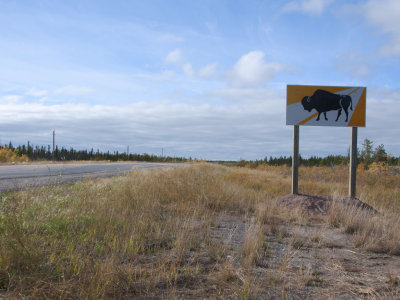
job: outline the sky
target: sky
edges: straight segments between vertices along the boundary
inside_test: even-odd
[[[109,1],[16,1],[0,1],[0,143],[52,145],[52,131],[56,130],[56,144],[67,148],[108,150],[134,153],[160,154],[214,160],[263,159],[267,156],[291,155],[293,126],[286,126],[286,88],[287,84],[367,87],[366,126],[358,129],[359,147],[366,137],[376,145],[383,144],[390,155],[400,156],[399,121],[400,101],[400,0],[343,1],[339,0],[295,0],[291,1],[225,0],[187,1],[183,0]],[[350,128],[300,126],[300,154],[304,157],[347,153],[350,141]]]

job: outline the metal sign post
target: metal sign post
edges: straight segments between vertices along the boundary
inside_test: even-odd
[[[350,154],[350,158],[349,177],[349,196],[353,198],[355,198],[356,192],[356,181],[357,161],[357,127],[352,127],[351,132]]]
[[[298,125],[294,125],[293,129],[293,147],[292,168],[292,194],[298,194],[298,175],[299,155],[299,127]]]

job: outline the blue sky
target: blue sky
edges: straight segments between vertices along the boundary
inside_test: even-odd
[[[163,147],[165,155],[229,160],[252,159],[291,154],[292,128],[285,125],[286,84],[367,86],[367,127],[359,129],[359,145],[367,137],[376,144],[384,144],[389,153],[400,156],[398,114],[400,107],[400,1],[392,0],[346,1],[332,0],[254,1],[208,1],[0,1],[0,142],[19,144],[29,141],[36,145],[51,145],[51,132],[55,128],[58,145],[67,147],[125,151],[128,144],[131,152],[160,154]],[[304,127],[300,131],[300,151],[303,156],[337,154],[346,154],[349,144],[350,128]]]

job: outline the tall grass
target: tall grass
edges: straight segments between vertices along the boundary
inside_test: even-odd
[[[273,198],[290,193],[290,169],[283,167],[273,167],[256,170],[241,168],[229,168],[207,163],[176,168],[133,172],[128,176],[97,180],[2,194],[0,200],[0,288],[24,298],[97,299],[147,296],[164,297],[255,297],[257,289],[254,269],[261,265],[268,254],[267,234],[286,236],[279,224],[286,223],[307,224],[306,216],[299,212],[288,212],[277,206]],[[400,212],[398,175],[391,170],[367,171],[360,170],[358,190],[360,197],[381,210],[382,214],[369,217],[371,225],[362,221],[365,217],[362,212],[348,212],[336,206],[326,218],[326,223],[339,227],[352,236],[359,247],[369,250],[399,254],[398,234],[399,221],[392,212]],[[300,168],[300,185],[304,192],[319,194],[346,194],[346,170],[339,168]],[[223,239],[214,236],[223,216],[246,223],[242,244],[233,247],[228,235]],[[378,183],[370,178],[380,171]],[[306,270],[303,277],[313,277]]]
[[[224,178],[225,169],[209,165],[199,165],[166,170],[134,172],[131,176],[78,183],[72,186],[58,186],[1,195],[0,220],[0,289],[6,289],[34,297],[67,298],[96,298],[119,297],[124,294],[138,295],[165,292],[203,272],[200,260],[209,261],[210,257],[203,258],[202,249],[207,247],[211,219],[215,213],[229,213],[244,215],[254,212],[254,204],[264,199],[264,192],[252,192],[241,186],[233,185]],[[195,250],[200,251],[197,258],[187,261]]]
[[[373,212],[362,210],[361,208],[349,207],[337,202],[334,202],[328,214],[328,223],[333,226],[341,228],[343,232],[352,235],[356,247],[362,248],[366,250],[377,252],[388,253],[396,255],[400,255],[400,219],[399,215],[385,210],[385,215],[373,213]]]

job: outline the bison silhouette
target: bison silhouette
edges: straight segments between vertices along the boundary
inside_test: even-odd
[[[338,114],[336,120],[337,122],[341,114],[342,108],[346,115],[346,123],[348,120],[348,108],[350,107],[351,110],[353,110],[352,105],[352,100],[351,96],[347,95],[340,95],[336,94],[323,90],[317,89],[312,96],[306,96],[302,99],[301,103],[302,103],[304,109],[310,112],[313,108],[318,112],[318,116],[316,121],[319,121],[321,113],[324,113],[325,120],[328,120],[326,114],[327,111],[338,110]]]

